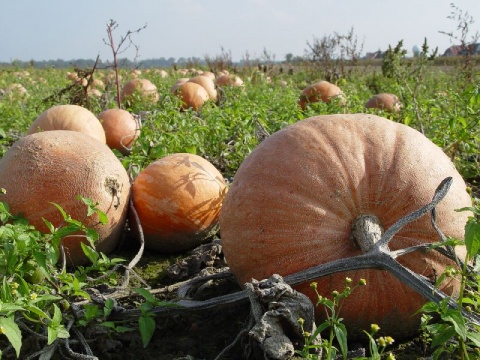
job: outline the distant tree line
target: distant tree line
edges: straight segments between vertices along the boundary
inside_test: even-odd
[[[132,61],[126,58],[119,59],[119,67],[130,69],[137,68],[163,68],[175,66],[181,67],[192,66],[200,66],[206,64],[205,60],[195,57],[183,58],[183,57],[176,59],[172,57],[168,58],[163,57],[159,58],[149,59],[138,61]],[[0,67],[14,66],[20,68],[26,68],[30,67],[41,68],[73,68],[71,67],[86,68],[92,67],[95,63],[95,59],[75,59],[69,60],[58,59],[54,60],[29,60],[31,61],[14,60],[10,62],[0,62]],[[97,67],[100,68],[108,68],[112,65],[111,62],[99,60]]]

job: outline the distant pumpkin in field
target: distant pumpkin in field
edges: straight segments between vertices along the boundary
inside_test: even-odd
[[[346,105],[346,98],[343,92],[339,87],[334,84],[327,81],[323,80],[310,85],[304,88],[300,96],[298,103],[302,110],[305,110],[308,104],[323,101],[321,102],[329,103],[333,100],[337,100],[342,105]]]
[[[105,132],[107,145],[112,149],[115,149],[124,155],[130,154],[134,143],[140,133],[140,122],[129,112],[122,109],[113,108],[104,111],[99,114],[98,117],[102,125]]]
[[[186,110],[186,109],[190,108],[194,110],[198,110],[202,107],[204,103],[210,99],[207,90],[203,86],[193,82],[188,81],[176,87],[175,94],[181,98],[182,102],[182,109]]]
[[[243,81],[239,76],[227,73],[224,73],[217,78],[216,81],[217,86],[222,87],[229,86],[240,87],[244,85]]]
[[[400,111],[403,106],[399,99],[396,95],[389,93],[380,93],[372,96],[365,104],[365,108],[373,108],[385,110],[385,111],[395,113]]]
[[[216,89],[214,79],[213,81],[210,77],[203,75],[199,75],[187,80],[190,82],[192,82],[200,85],[205,88],[208,94],[210,100],[214,101],[215,102],[217,100],[218,94]]]
[[[159,99],[159,95],[156,86],[152,82],[147,79],[141,78],[134,78],[125,84],[121,90],[120,98],[122,102],[127,106],[132,106],[135,102],[137,100],[156,103]]]

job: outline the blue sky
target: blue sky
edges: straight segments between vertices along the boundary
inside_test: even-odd
[[[252,58],[259,58],[265,50],[277,60],[284,60],[286,53],[303,56],[308,43],[317,38],[335,33],[346,34],[352,27],[364,53],[395,46],[399,40],[404,39],[404,48],[410,51],[414,45],[421,46],[425,37],[432,49],[437,45],[441,53],[451,45],[451,39],[439,31],[459,33],[457,29],[458,21],[449,19],[452,9],[450,0],[254,0],[231,1],[227,0],[84,0],[80,2],[67,0],[0,0],[0,61],[24,60],[93,59],[98,55],[105,61],[111,59],[111,51],[105,44],[107,24],[111,18],[119,24],[114,34],[117,40],[128,31],[147,25],[141,32],[132,37],[139,49],[139,60],[164,57],[169,58],[214,56],[220,54],[222,47],[231,53],[235,60],[240,60],[248,55]],[[453,3],[460,9],[478,20],[470,27],[470,39],[480,28],[480,0],[459,0]],[[133,48],[121,55],[133,59],[135,52]]]

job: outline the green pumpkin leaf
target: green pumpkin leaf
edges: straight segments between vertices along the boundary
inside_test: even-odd
[[[0,328],[12,346],[15,350],[18,359],[20,353],[22,342],[22,335],[18,325],[15,323],[13,315],[9,317],[0,317]]]
[[[145,349],[152,337],[156,326],[154,319],[150,316],[141,316],[138,321],[139,325],[139,328],[143,345]]]
[[[465,226],[465,243],[467,250],[467,252],[470,258],[474,257],[480,250],[480,223],[479,223],[472,219],[473,220],[469,220]]]

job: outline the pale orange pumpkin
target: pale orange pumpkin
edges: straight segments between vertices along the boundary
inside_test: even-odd
[[[133,203],[139,218],[142,227],[145,240],[145,248],[162,252],[177,252],[197,246],[205,241],[218,224],[218,218],[224,195],[226,191],[226,183],[220,172],[208,161],[200,156],[186,153],[177,153],[165,157],[151,163],[135,178],[132,188]]]
[[[400,111],[402,107],[402,104],[396,95],[389,93],[380,93],[372,96],[365,104],[365,108],[372,108],[381,109],[390,112],[396,113]]]
[[[190,82],[192,82],[200,85],[205,88],[208,94],[210,100],[214,101],[215,102],[217,100],[218,94],[216,89],[214,80],[206,76],[202,75],[198,75],[188,80]]]
[[[159,99],[159,96],[157,88],[150,80],[143,78],[134,78],[126,83],[121,89],[120,98],[122,102],[127,106],[132,106],[136,100],[137,95],[141,101],[150,102],[156,103]]]
[[[95,245],[97,250],[109,254],[117,245],[121,237],[126,219],[130,193],[130,183],[128,175],[122,164],[106,145],[83,133],[63,130],[53,130],[25,136],[12,145],[0,161],[0,187],[6,190],[5,194],[0,195],[0,199],[8,204],[12,214],[21,214],[40,231],[49,232],[42,218],[46,219],[56,227],[65,223],[58,209],[51,204],[52,202],[59,205],[74,219],[94,228],[99,233],[99,238]],[[88,243],[83,236],[70,236],[63,239],[67,264],[74,266],[86,264],[88,260],[81,249],[80,242]],[[99,203],[98,208],[107,214],[109,222],[105,225],[99,224],[97,216],[86,218],[88,208],[78,197],[79,195]]]
[[[209,95],[206,89],[202,86],[198,84],[193,82],[188,81],[178,86],[174,93],[181,98],[182,102],[182,109],[192,108],[193,110],[197,110],[201,108],[205,102],[209,100]]]
[[[104,111],[99,114],[98,117],[102,125],[105,132],[107,145],[112,149],[115,149],[124,155],[129,155],[131,152],[133,144],[140,134],[140,122],[129,112],[122,109],[112,108]]]
[[[189,81],[190,78],[179,78],[170,89],[171,93],[175,94],[179,86]]]
[[[65,104],[67,105],[56,105],[46,110],[36,118],[27,130],[27,134],[32,134],[40,131],[63,130],[67,130],[79,132],[89,135],[101,142],[106,143],[105,133],[101,124],[97,117],[92,112],[85,108],[77,105]]]
[[[338,101],[342,105],[346,105],[346,98],[342,90],[337,86],[327,81],[323,80],[310,85],[305,88],[302,92],[299,99],[298,104],[304,111],[308,105],[308,104],[323,101],[321,102],[329,103],[334,99]]]
[[[239,76],[226,73],[224,73],[219,76],[216,80],[216,82],[217,86],[221,87],[228,86],[240,87],[244,85],[243,81]]]
[[[437,206],[437,224],[444,234],[460,239],[464,237],[464,227],[469,213],[454,211],[472,204],[464,181],[450,160],[441,149],[416,130],[375,115],[359,114],[337,114],[308,118],[275,133],[259,144],[240,166],[223,204],[220,216],[220,229],[222,246],[227,262],[241,285],[254,279],[261,280],[275,273],[285,276],[323,263],[363,253],[350,238],[353,221],[360,215],[375,215],[385,231],[398,220],[430,202],[438,185],[449,175],[454,180],[447,196]],[[400,338],[414,334],[419,328],[419,315],[413,315],[427,301],[387,271],[374,269],[363,269],[330,275],[315,280],[322,295],[330,298],[333,290],[342,291],[345,286],[345,277],[350,277],[355,285],[363,277],[368,285],[356,289],[343,305],[340,313],[351,336],[362,334],[362,330],[369,330],[372,323],[378,324],[384,334]],[[431,225],[429,215],[407,225],[395,235],[388,247],[393,250],[424,243],[439,241],[439,237]],[[410,253],[397,258],[403,265],[433,281],[451,261],[434,251]],[[457,280],[449,280],[441,286],[448,294],[457,293],[460,285]],[[316,297],[308,282],[295,288],[306,294],[316,303]],[[318,322],[324,321],[324,309],[318,306],[316,315]],[[460,259],[464,256],[464,248],[459,247]]]

